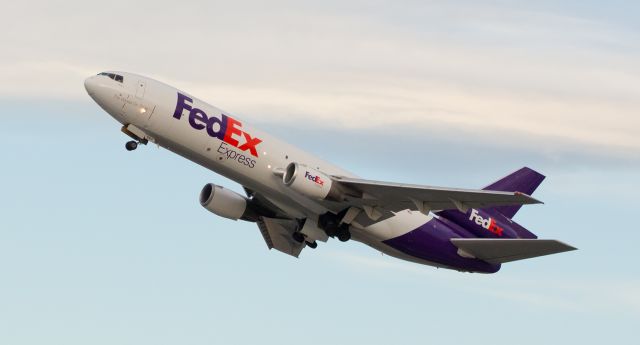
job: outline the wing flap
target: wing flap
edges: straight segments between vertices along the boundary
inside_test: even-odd
[[[275,249],[291,256],[298,257],[305,245],[304,243],[299,243],[292,239],[292,234],[295,230],[295,225],[289,221],[278,219],[264,217],[260,217],[257,223],[260,230],[269,249]]]
[[[450,240],[459,250],[461,255],[474,257],[495,264],[525,259],[575,250],[576,248],[556,240],[546,239],[483,239],[455,238]]]

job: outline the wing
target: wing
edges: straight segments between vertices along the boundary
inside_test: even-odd
[[[523,193],[485,190],[459,189],[396,183],[375,181],[342,177],[332,176],[333,180],[348,191],[345,201],[352,206],[362,208],[371,219],[375,220],[386,215],[389,211],[396,212],[407,209],[416,210],[426,213],[432,210],[457,209],[465,213],[469,208],[487,208],[499,206],[533,204],[541,202]]]
[[[461,255],[480,259],[492,263],[501,263],[531,258],[546,255],[554,254],[567,251],[576,250],[576,248],[556,240],[534,239],[481,239],[455,238],[450,241],[458,248]]]

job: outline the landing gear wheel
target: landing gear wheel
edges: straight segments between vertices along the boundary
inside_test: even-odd
[[[294,232],[292,235],[292,237],[296,242],[301,243],[305,241],[305,238],[303,234],[299,232]]]
[[[135,141],[130,141],[125,144],[125,147],[128,151],[132,151],[136,149],[138,145],[139,144]]]
[[[327,235],[327,236],[331,237],[335,237],[339,230],[337,227],[328,227],[330,228],[325,228],[324,230]]]
[[[347,229],[342,228],[337,232],[337,236],[338,238],[341,242],[345,242],[351,239],[351,234],[349,230]]]
[[[312,242],[305,241],[306,245],[311,248],[313,249],[317,248],[317,244],[318,245],[316,241]]]
[[[319,227],[324,230],[327,235],[331,237],[335,236],[338,230],[339,226],[339,221],[336,216],[330,213],[325,213],[319,217],[318,224]]]

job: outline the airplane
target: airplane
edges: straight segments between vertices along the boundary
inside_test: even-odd
[[[153,79],[132,73],[109,71],[88,77],[84,82],[85,90],[97,104],[122,125],[121,131],[132,139],[125,144],[126,150],[133,151],[141,144],[154,143],[240,184],[246,196],[212,183],[205,184],[199,195],[199,203],[208,211],[228,219],[255,222],[268,247],[296,257],[307,247],[314,249],[322,242],[335,238],[343,242],[356,240],[390,256],[421,264],[464,272],[493,273],[499,271],[502,263],[577,249],[558,240],[542,239],[512,220],[522,205],[542,203],[530,196],[546,177],[527,167],[518,170],[482,189],[463,189],[367,180],[322,160],[251,126],[234,115],[219,109],[185,92]]]

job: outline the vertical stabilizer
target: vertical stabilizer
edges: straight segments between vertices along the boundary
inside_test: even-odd
[[[489,190],[515,192],[524,193],[531,196],[533,193],[545,178],[545,176],[527,167],[523,167],[507,176],[487,186],[482,189]],[[513,218],[522,205],[516,205],[514,206],[503,206],[492,208],[501,213],[508,218]]]
[[[491,208],[479,209],[471,209],[464,213],[454,210],[445,210],[435,213],[439,216],[453,222],[469,231],[479,238],[503,238],[536,239],[536,235],[512,220],[513,216],[517,213],[521,206],[521,205],[514,206],[503,206]],[[482,189],[489,190],[511,192],[519,192],[531,195],[541,183],[544,180],[545,176],[527,167],[524,167],[516,171]]]

